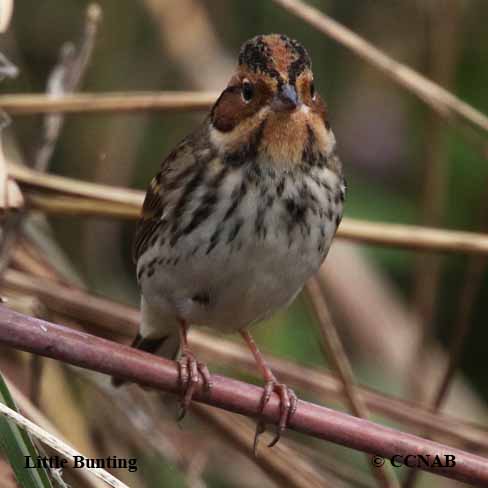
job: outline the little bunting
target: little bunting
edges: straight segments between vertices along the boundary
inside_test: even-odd
[[[245,42],[240,51],[236,71],[201,125],[170,153],[149,185],[136,231],[133,251],[141,294],[141,325],[133,347],[178,361],[180,378],[183,390],[182,415],[186,412],[196,386],[201,382],[210,391],[212,379],[206,366],[195,358],[188,343],[187,334],[190,325],[211,327],[224,332],[238,331],[247,343],[264,378],[265,384],[261,404],[261,412],[273,393],[279,394],[281,413],[273,445],[278,441],[297,405],[297,397],[291,389],[276,380],[248,331],[248,327],[267,318],[294,300],[308,278],[318,270],[325,258],[342,217],[346,188],[341,163],[336,153],[336,141],[329,124],[326,106],[315,87],[309,54],[300,43],[284,35],[258,35]],[[263,421],[258,421],[254,446],[264,427]],[[123,382],[114,378],[114,385]]]

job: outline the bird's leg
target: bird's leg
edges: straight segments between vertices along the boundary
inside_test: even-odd
[[[266,363],[251,335],[246,330],[241,330],[240,333],[246,342],[251,351],[258,366],[265,380],[263,395],[261,399],[260,410],[261,415],[274,391],[280,396],[280,417],[277,428],[276,436],[269,445],[270,448],[277,443],[288,424],[290,419],[296,410],[298,400],[296,394],[284,384],[278,382],[276,378]],[[261,418],[257,424],[253,448],[254,454],[256,454],[259,435],[265,431],[265,423]]]
[[[194,391],[200,380],[199,373],[202,375],[204,387],[209,392],[213,384],[211,378],[208,368],[204,363],[198,362],[189,347],[187,338],[188,326],[185,320],[180,320],[180,333],[181,355],[178,360],[179,368],[179,377],[181,385],[186,389],[181,402],[181,409],[178,420],[182,420],[191,402]]]

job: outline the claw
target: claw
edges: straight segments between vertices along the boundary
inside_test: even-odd
[[[180,411],[177,420],[181,421],[185,416],[192,399],[195,390],[200,381],[200,373],[202,376],[204,387],[206,391],[210,391],[212,387],[212,382],[210,373],[206,365],[197,361],[194,356],[190,351],[186,350],[178,360],[179,370],[179,379],[181,386],[185,389],[183,397],[181,401]]]
[[[298,400],[294,391],[283,384],[275,384],[275,390],[280,396],[280,417],[275,437],[267,447],[273,447],[280,439],[297,407]]]
[[[256,425],[256,429],[255,434],[253,445],[253,452],[254,456],[257,456],[257,454],[258,440],[260,435],[265,432],[265,424],[263,421],[259,420]]]
[[[291,418],[296,410],[298,400],[294,392],[285,385],[277,382],[272,372],[267,365],[251,335],[245,329],[241,329],[240,333],[249,347],[257,364],[261,371],[266,381],[264,386],[259,409],[259,416],[261,417],[266,406],[270,399],[272,393],[275,392],[279,395],[280,401],[280,416],[277,427],[277,432],[275,437],[269,445],[270,448],[275,445],[288,425]],[[257,424],[253,447],[254,456],[256,455],[259,436],[265,431],[265,422],[260,418]]]
[[[204,381],[204,387],[207,392],[211,390],[213,386],[213,383],[208,367],[203,363],[200,362],[197,364],[198,370],[202,376]]]
[[[269,447],[273,447],[280,439],[297,407],[298,399],[294,391],[284,384],[278,383],[274,380],[270,380],[265,383],[261,399],[260,410],[260,414],[262,414],[271,397],[272,392],[276,392],[280,398],[280,417],[278,422],[276,435],[268,446]],[[265,423],[260,419],[257,424],[253,448],[254,455],[256,455],[259,436],[265,431]]]

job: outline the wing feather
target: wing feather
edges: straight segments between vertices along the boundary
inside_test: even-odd
[[[205,132],[201,129],[181,142],[169,155],[162,164],[159,172],[151,181],[146,193],[140,218],[137,224],[132,251],[133,261],[137,262],[147,249],[155,243],[151,239],[157,239],[158,229],[162,226],[170,227],[165,216],[165,211],[169,212],[175,207],[182,196],[188,183],[207,163],[210,155],[208,140],[205,136]]]

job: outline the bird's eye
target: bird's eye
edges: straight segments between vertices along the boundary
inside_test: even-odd
[[[310,93],[312,100],[315,100],[316,96],[315,87],[313,80],[310,85]]]
[[[253,86],[248,80],[244,80],[242,84],[242,97],[244,101],[244,102],[249,103],[251,100],[254,94],[254,90]]]

